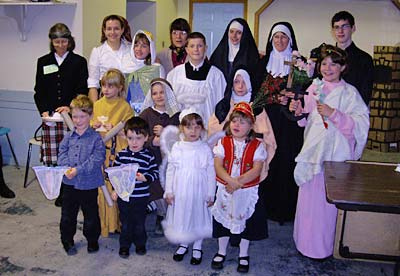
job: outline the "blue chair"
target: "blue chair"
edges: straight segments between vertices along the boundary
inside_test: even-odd
[[[8,128],[4,127],[0,127],[0,136],[6,135],[7,141],[8,139],[8,143],[10,147],[14,160],[16,164],[16,166],[19,170],[19,164],[14,151],[8,134],[11,130]]]

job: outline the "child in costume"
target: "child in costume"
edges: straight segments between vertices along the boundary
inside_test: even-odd
[[[155,63],[156,55],[155,46],[155,42],[151,33],[147,31],[138,30],[134,37],[131,52],[134,65],[134,71],[127,76],[127,100],[137,116],[139,114],[144,110],[142,106],[150,87],[151,80],[158,77],[165,78],[165,72],[163,68],[159,63]]]
[[[76,232],[77,220],[79,210],[81,208],[84,216],[83,233],[88,242],[87,249],[88,253],[93,253],[99,250],[98,239],[100,235],[100,223],[97,200],[98,196],[98,188],[104,184],[104,180],[102,172],[102,165],[105,159],[105,146],[99,134],[90,127],[90,120],[92,116],[93,108],[93,103],[86,95],[80,95],[72,100],[70,107],[72,111],[72,120],[76,129],[65,135],[60,145],[58,159],[58,165],[69,167],[63,178],[64,191],[61,212],[60,230],[61,234],[61,240],[64,248],[68,255],[74,255],[78,252],[75,247],[73,238]]]
[[[223,130],[224,125],[227,123],[235,105],[240,102],[246,102],[253,106],[253,94],[251,77],[245,68],[239,68],[234,71],[233,79],[229,81],[226,89],[224,98],[216,105],[215,112],[210,118],[208,126],[208,137],[212,136],[216,132]],[[277,146],[276,143],[274,133],[268,116],[265,110],[261,108],[262,112],[255,116],[256,119],[253,128],[256,133],[261,134],[260,138],[265,143],[268,154],[268,157],[262,173],[262,180],[267,176],[269,164],[273,157]]]
[[[319,70],[322,76],[322,80],[316,78],[308,89],[309,94],[304,97],[304,107],[299,100],[292,101],[289,107],[291,111],[295,111],[295,115],[308,114],[308,118],[298,121],[299,125],[305,127],[305,134],[303,147],[295,160],[297,162],[294,172],[294,176],[299,189],[293,236],[298,251],[309,258],[323,259],[333,254],[337,212],[336,207],[326,201],[326,196],[324,178],[324,161],[335,161],[356,160],[360,158],[367,140],[369,121],[368,109],[355,87],[345,82],[341,77],[346,67],[346,52],[336,47],[327,44],[322,50],[319,65]]]
[[[144,110],[138,115],[145,120],[149,124],[150,132],[148,141],[146,143],[146,147],[152,150],[156,157],[156,161],[159,166],[162,162],[162,157],[160,147],[160,136],[164,128],[169,125],[179,125],[179,107],[169,82],[161,78],[157,78],[152,80],[150,84],[151,88],[145,99],[143,106]],[[160,235],[162,232],[161,221],[165,218],[167,206],[163,195],[164,191],[158,180],[150,187],[150,201],[154,201],[157,208],[157,216],[155,233]]]
[[[136,163],[140,165],[136,177],[136,183],[128,202],[124,201],[117,196],[116,192],[111,193],[113,200],[118,200],[118,205],[120,213],[120,218],[122,226],[119,240],[120,244],[119,255],[123,258],[128,258],[131,243],[135,243],[137,255],[142,255],[146,254],[146,243],[147,237],[145,228],[146,208],[150,193],[150,186],[154,181],[158,179],[158,166],[155,160],[155,157],[149,149],[143,148],[149,137],[149,127],[146,121],[139,117],[132,117],[125,124],[124,130],[128,143],[128,147],[117,154],[114,164],[116,166],[123,164]]]
[[[110,130],[121,121],[126,122],[129,118],[133,116],[133,112],[130,106],[125,100],[125,78],[121,71],[117,69],[109,69],[103,76],[101,80],[101,86],[103,97],[94,103],[94,112],[92,122],[91,122],[94,129],[99,130],[104,129],[105,131],[100,132],[103,137]],[[101,235],[106,238],[109,234],[120,230],[118,215],[118,207],[114,204],[111,208],[106,202],[104,198],[103,192],[99,189],[99,208],[101,224]],[[106,143],[107,151],[105,163],[104,162],[105,167],[111,167],[116,152],[121,150],[126,147],[127,143],[122,134],[117,136]],[[111,194],[112,187],[108,180],[106,181],[106,186]],[[104,123],[101,122],[102,117],[106,119]]]
[[[267,152],[263,144],[257,139],[255,139],[255,133],[252,128],[255,121],[254,115],[250,105],[244,101],[236,104],[229,118],[229,128],[226,136],[219,140],[213,151],[215,156],[215,168],[218,182],[217,187],[216,201],[212,209],[213,219],[213,237],[218,238],[218,242],[219,248],[212,261],[211,268],[218,269],[222,269],[225,260],[227,247],[230,237],[239,236],[240,240],[239,248],[240,248],[237,271],[246,273],[249,269],[249,256],[248,251],[250,240],[259,240],[267,238],[267,229],[264,223],[265,219],[265,209],[263,205],[263,200],[259,200],[258,191],[260,176],[264,161],[267,159]]]
[[[168,73],[167,80],[171,83],[178,102],[181,106],[182,110],[192,107],[201,112],[204,120],[206,130],[210,116],[214,113],[216,104],[223,98],[226,85],[225,77],[221,71],[216,67],[210,64],[206,59],[206,52],[207,48],[205,36],[198,32],[194,32],[189,35],[187,40],[186,51],[189,57],[189,61],[184,64],[178,66]]]
[[[166,184],[164,197],[169,205],[166,218],[163,222],[164,234],[167,239],[172,243],[179,244],[177,249],[172,258],[178,262],[183,260],[184,256],[188,251],[188,245],[193,242],[192,257],[190,262],[193,266],[200,264],[202,260],[202,242],[204,238],[211,237],[212,231],[212,217],[209,207],[214,203],[215,189],[215,173],[212,153],[208,144],[201,140],[201,135],[204,130],[203,120],[200,114],[193,109],[187,109],[182,111],[179,117],[180,121],[179,129],[181,140],[174,143],[168,157],[168,165],[166,173]],[[168,126],[163,132],[161,136],[162,145],[169,141],[168,134],[169,130],[178,132],[176,127]]]

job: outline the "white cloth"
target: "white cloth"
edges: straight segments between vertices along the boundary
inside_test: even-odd
[[[290,62],[292,61],[292,49],[289,44],[285,50],[281,52],[277,51],[274,45],[273,46],[273,50],[271,51],[269,60],[266,69],[273,77],[283,77],[289,74],[290,70],[290,66],[284,64],[285,61]]]
[[[218,182],[217,183],[218,188],[216,196],[216,201],[211,210],[215,220],[222,224],[225,228],[230,229],[231,234],[239,234],[245,230],[246,224],[246,220],[250,218],[254,212],[256,204],[258,200],[258,185],[251,187],[237,190],[231,194],[227,193],[224,185]],[[254,154],[253,161],[263,161],[267,159],[267,152],[263,143],[260,143]],[[240,160],[242,159],[244,150],[246,146],[245,141],[236,141],[234,138],[234,156],[240,156]],[[213,150],[215,156],[223,159],[225,155],[224,148],[220,139]],[[233,162],[231,174],[232,177],[236,177],[240,176],[240,162]]]
[[[66,51],[63,55],[63,56],[60,57],[55,51],[54,54],[54,55],[57,62],[58,66],[62,66],[61,65],[67,56],[69,52],[70,51]]]
[[[176,67],[168,74],[167,79],[173,87],[177,100],[180,105],[181,110],[191,107],[193,107],[201,112],[204,120],[204,124],[206,128],[210,117],[214,112],[216,104],[223,98],[226,85],[226,82],[223,74],[219,69],[212,65],[205,81],[201,81],[193,80],[186,78],[185,67],[185,63]]]
[[[343,81],[343,85],[334,88],[325,98],[324,103],[346,115],[351,117],[354,122],[354,127],[353,134],[355,142],[354,148],[349,144],[348,140],[336,126],[328,121],[328,128],[325,129],[320,115],[315,107],[308,116],[304,134],[304,144],[299,154],[295,160],[297,164],[294,171],[294,178],[299,186],[309,181],[316,175],[322,172],[323,164],[324,161],[344,161],[354,159],[356,160],[360,158],[367,140],[369,125],[369,111],[355,87]],[[312,97],[311,94],[305,97]]]
[[[245,82],[247,90],[247,91],[250,95],[252,91],[252,86],[249,74],[246,70],[242,69],[238,69],[235,74],[234,77],[234,81],[239,74],[243,79],[244,83]],[[249,102],[248,100],[247,102]]]
[[[97,47],[93,48],[90,57],[88,67],[89,71],[88,86],[90,88],[92,87],[99,88],[100,86],[99,82],[106,71],[112,68],[119,69],[122,73],[127,74],[134,71],[134,65],[130,51],[132,44],[122,39],[120,47],[117,51],[112,50],[112,48],[108,45],[106,41],[101,45]]]
[[[242,96],[238,96],[234,91],[232,91],[231,100],[232,100],[234,104],[236,104],[240,102],[248,102],[249,104],[251,97],[251,93],[246,93],[246,94]]]
[[[174,198],[174,203],[168,207],[166,218],[163,223],[165,237],[172,243],[178,244],[181,243],[187,244],[200,239],[211,237],[212,233],[212,218],[210,209],[207,205],[207,201],[214,199],[216,184],[213,156],[210,148],[206,142],[199,140],[195,142],[178,141],[174,144],[168,159],[168,164],[166,178],[165,195],[173,194]]]

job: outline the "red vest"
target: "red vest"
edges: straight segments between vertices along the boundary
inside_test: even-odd
[[[245,147],[241,161],[240,168],[240,175],[241,175],[253,168],[253,160],[254,154],[257,148],[261,142],[256,139],[252,139]],[[225,154],[223,161],[223,166],[229,175],[231,174],[233,164],[234,160],[234,142],[232,136],[225,136],[221,141],[224,148]],[[259,185],[260,175],[253,180],[243,185],[242,188],[246,188]],[[221,183],[225,185],[228,183],[217,176],[217,180]]]

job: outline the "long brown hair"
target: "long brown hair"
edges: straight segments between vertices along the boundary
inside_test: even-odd
[[[119,21],[121,27],[124,31],[120,38],[122,38],[129,42],[132,42],[131,31],[128,21],[123,17],[122,16],[113,14],[113,15],[106,16],[103,20],[101,31],[101,43],[102,43],[107,40],[106,36],[104,31],[106,27],[106,22],[110,20],[115,20]]]

